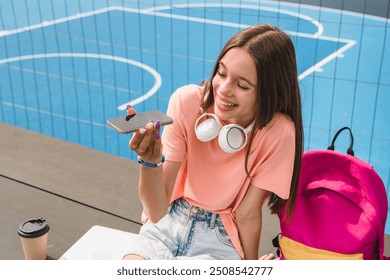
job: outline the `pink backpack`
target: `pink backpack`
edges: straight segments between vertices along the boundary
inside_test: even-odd
[[[284,210],[279,216],[281,229],[281,233],[273,243],[279,243],[280,259],[388,259],[384,255],[384,232],[388,209],[388,202],[385,187],[381,179],[372,166],[354,156],[353,147],[353,136],[350,128],[344,127],[337,132],[328,150],[316,150],[305,152],[303,156],[299,187],[294,214],[290,222],[285,219]],[[334,143],[340,132],[347,129],[350,133],[350,145],[346,154],[339,153],[334,151]]]

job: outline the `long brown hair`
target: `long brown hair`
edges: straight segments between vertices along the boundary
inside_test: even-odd
[[[264,127],[271,121],[275,113],[282,113],[288,116],[295,123],[295,152],[294,165],[291,183],[290,196],[288,200],[281,199],[274,194],[271,195],[268,204],[272,213],[279,213],[285,206],[289,218],[292,215],[295,204],[299,178],[303,148],[303,130],[300,95],[295,50],[294,46],[289,36],[278,28],[265,24],[259,24],[243,30],[232,37],[226,44],[222,50],[215,64],[211,77],[210,82],[206,82],[204,89],[205,94],[204,99],[201,105],[202,110],[205,111],[214,104],[214,95],[211,82],[218,70],[219,62],[228,50],[236,47],[245,48],[253,58],[256,64],[258,80],[258,92],[256,100],[257,112],[254,118],[254,127],[247,148],[245,160],[245,168],[249,176],[247,167],[248,159],[255,131]]]

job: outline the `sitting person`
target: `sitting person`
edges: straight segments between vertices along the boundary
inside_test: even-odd
[[[204,82],[201,86],[189,85],[180,88],[171,96],[167,114],[174,120],[173,124],[165,127],[162,138],[160,134],[161,126],[159,121],[150,122],[134,134],[129,143],[129,148],[138,154],[140,165],[139,194],[147,220],[134,243],[126,244],[129,253],[123,259],[184,259],[188,258],[207,259],[257,259],[262,226],[262,207],[266,200],[272,213],[278,213],[285,207],[291,215],[294,208],[303,147],[303,127],[295,50],[290,37],[277,28],[264,24],[260,24],[240,31],[226,43],[216,62],[209,82]]]

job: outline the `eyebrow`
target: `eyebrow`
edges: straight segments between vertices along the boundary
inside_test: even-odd
[[[251,86],[255,88],[256,87],[251,81],[244,77],[240,76],[237,77],[242,80],[243,80],[249,84]],[[226,69],[227,69],[227,68],[222,61],[219,61],[219,65],[222,66]]]

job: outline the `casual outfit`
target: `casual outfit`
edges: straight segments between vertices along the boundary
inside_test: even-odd
[[[194,125],[199,116],[203,88],[195,85],[189,85],[178,89],[171,97],[167,113],[174,121],[172,125],[164,127],[163,138],[163,152],[167,161],[182,162],[174,187],[167,216],[154,225],[149,221],[141,228],[139,241],[135,246],[131,245],[129,253],[133,253],[149,259],[158,258],[196,257],[203,258],[230,259],[244,258],[244,253],[240,242],[234,213],[250,185],[269,191],[284,199],[288,199],[292,175],[295,151],[295,130],[293,122],[286,116],[282,114],[276,114],[268,125],[255,133],[248,161],[249,177],[245,170],[245,162],[246,148],[232,154],[224,152],[219,146],[217,139],[206,142],[202,142],[196,138]],[[183,225],[182,229],[176,229],[176,220],[180,220]],[[207,112],[214,113],[211,107]],[[197,247],[203,244],[203,248]],[[219,249],[215,248],[219,244]]]

